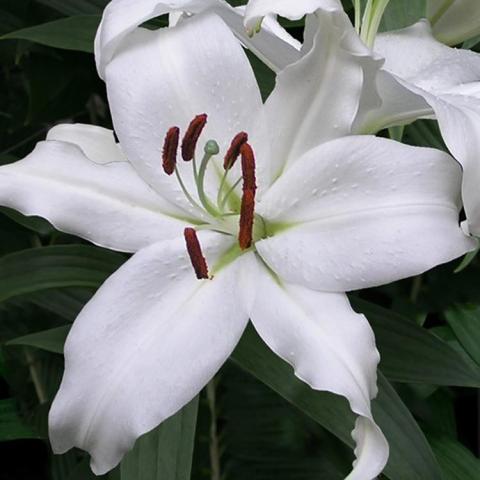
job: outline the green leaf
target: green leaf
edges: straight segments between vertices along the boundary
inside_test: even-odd
[[[67,325],[34,333],[13,339],[6,343],[6,345],[17,345],[30,346],[42,349],[43,350],[55,353],[63,354],[63,347],[67,336],[70,329],[70,325]]]
[[[473,364],[467,363],[463,357],[446,343],[415,323],[404,318],[396,313],[360,299],[352,297],[351,302],[355,310],[365,314],[374,331],[377,345],[381,355],[380,368],[390,381],[417,383],[423,383],[439,385],[480,387],[480,369]]]
[[[458,306],[446,312],[446,318],[448,323],[454,332],[458,340],[465,350],[478,365],[480,365],[480,307],[471,305],[472,306]]]
[[[381,22],[380,31],[387,31],[399,29],[406,27],[415,23],[420,19],[426,17],[426,0],[390,0],[390,2],[386,9]]]
[[[40,217],[36,216],[26,216],[12,209],[5,207],[0,207],[0,213],[5,215],[12,220],[20,225],[41,235],[46,236],[52,234],[54,230],[53,226],[46,220]]]
[[[20,39],[30,41],[51,47],[92,53],[94,49],[94,40],[97,29],[101,19],[100,15],[82,15],[80,16],[68,17],[32,27],[22,29],[3,35],[0,39]]]
[[[154,430],[140,438],[131,452],[126,455],[121,464],[121,480],[190,480],[198,407],[198,396],[174,416],[169,418]]]
[[[82,15],[101,14],[106,5],[111,1],[109,0],[77,0],[73,1],[57,0],[37,0],[38,2],[50,7],[63,14],[68,15]]]
[[[354,416],[350,410],[346,401],[342,398],[326,392],[315,391],[294,376],[291,367],[274,354],[262,341],[250,326],[232,355],[233,361],[267,385],[348,445],[353,446],[351,435],[354,423]],[[391,450],[389,462],[384,472],[391,480],[437,480],[441,478],[438,465],[424,436],[406,407],[386,379],[380,373],[379,378],[379,396],[374,402],[373,411],[378,423],[389,441]]]
[[[124,257],[119,254],[91,246],[71,245],[67,246],[53,246],[29,249],[4,256],[0,260],[0,301],[4,301],[15,296],[56,287],[85,287],[98,288],[109,275],[123,263]]]
[[[5,399],[0,401],[0,441],[8,441],[22,439],[28,439],[39,438],[28,426],[27,427],[21,419],[17,411],[14,399]]]
[[[441,467],[443,472],[443,480],[478,480],[480,472],[480,460],[473,455],[470,451],[457,441],[448,437],[444,436],[428,435],[429,441]]]

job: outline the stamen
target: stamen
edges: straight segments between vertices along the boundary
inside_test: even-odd
[[[182,157],[184,161],[191,161],[194,157],[195,151],[198,140],[207,122],[207,114],[202,114],[196,116],[191,122],[183,138],[182,143]]]
[[[252,148],[249,143],[245,143],[241,146],[240,151],[242,158],[242,165],[243,187],[243,191],[250,190],[255,194],[256,188],[255,165],[255,160],[254,153]]]
[[[175,170],[180,131],[178,127],[171,127],[168,131],[165,138],[164,143],[162,155],[163,163],[163,169],[167,175],[171,175]]]
[[[244,132],[240,132],[234,137],[228,150],[224,158],[224,169],[227,170],[231,169],[240,155],[240,150],[243,144],[245,144],[248,140],[248,134]]]
[[[209,279],[208,268],[205,257],[203,255],[199,241],[195,229],[191,228],[185,228],[184,233],[185,240],[188,253],[197,278],[200,279]]]
[[[240,248],[243,250],[247,249],[252,245],[253,232],[254,218],[255,196],[255,192],[249,189],[243,191],[240,216],[240,226],[238,239]]]

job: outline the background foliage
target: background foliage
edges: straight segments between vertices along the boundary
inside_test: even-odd
[[[392,480],[479,480],[479,452],[480,322],[480,262],[475,257],[467,266],[456,263],[440,267],[423,276],[351,295],[355,309],[366,314],[374,329],[382,357],[378,399],[374,403],[374,414],[391,444],[391,458],[383,476]],[[313,392],[293,376],[291,368],[271,353],[250,327],[228,363],[200,397],[159,428],[141,439],[119,468],[109,474],[108,479],[145,480],[229,479],[279,480],[342,479],[349,470],[352,458],[350,433],[354,419],[343,399],[327,393]],[[85,453],[77,451],[53,457],[48,444],[46,426],[48,409],[61,379],[63,341],[77,313],[104,279],[127,259],[125,255],[109,252],[57,231],[42,219],[23,216],[11,210],[0,208],[0,479],[85,480],[92,478]],[[104,86],[97,76],[92,53],[93,39],[106,0],[2,0],[0,7],[0,165],[23,158],[56,122],[85,122],[111,127]],[[384,28],[399,28],[422,16],[423,1],[392,0],[384,19]],[[407,143],[444,148],[434,122],[420,121],[399,132]],[[273,73],[251,58],[264,98],[274,85]],[[301,39],[301,24],[285,24]],[[162,17],[148,26],[154,28],[166,23]],[[474,39],[464,47],[479,48]]]

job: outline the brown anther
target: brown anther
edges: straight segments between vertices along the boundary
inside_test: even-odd
[[[248,140],[248,134],[244,132],[240,132],[234,137],[228,150],[224,158],[224,169],[227,170],[231,169],[240,155],[240,150],[243,144],[245,144]]]
[[[181,147],[182,151],[182,157],[184,161],[188,161],[192,160],[194,156],[197,143],[200,136],[207,122],[207,114],[200,114],[195,117],[191,122],[183,138]]]
[[[203,255],[199,241],[197,235],[196,230],[192,228],[185,228],[184,233],[185,240],[188,253],[197,278],[200,279],[209,279],[208,267],[206,261],[205,257]]]
[[[175,170],[179,140],[179,135],[180,131],[178,127],[171,127],[168,131],[165,138],[164,143],[162,155],[163,164],[163,168],[166,174],[171,175]]]
[[[242,163],[243,190],[243,191],[250,190],[255,194],[256,188],[255,165],[255,159],[253,150],[249,143],[244,143],[240,148]]]
[[[255,192],[248,189],[243,192],[241,205],[239,234],[238,239],[240,248],[243,250],[248,249],[252,244],[253,234],[255,199]]]

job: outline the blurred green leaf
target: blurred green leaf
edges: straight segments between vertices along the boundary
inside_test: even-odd
[[[97,29],[101,19],[100,15],[80,15],[66,18],[27,28],[22,29],[3,35],[0,40],[17,39],[26,40],[51,47],[93,53],[94,47],[94,40]]]
[[[6,345],[19,345],[36,347],[46,351],[62,354],[63,352],[63,347],[67,336],[70,329],[70,325],[46,330],[16,338],[6,343]]]
[[[365,301],[352,297],[351,302],[355,310],[365,314],[374,331],[377,345],[381,355],[380,369],[392,381],[418,383],[429,383],[437,385],[480,387],[480,369],[469,363],[446,343],[412,321],[408,320],[394,312]]]
[[[248,327],[232,356],[233,361],[267,385],[348,445],[353,446],[351,434],[354,424],[354,416],[344,399],[329,393],[315,391],[294,376],[291,368],[270,350],[257,335],[252,327]],[[389,462],[384,473],[390,480],[438,480],[440,476],[439,467],[423,434],[406,407],[386,379],[380,373],[378,382],[379,386],[379,394],[373,405],[374,416],[390,443],[391,449]]]
[[[420,19],[425,17],[426,13],[426,0],[390,0],[381,22],[380,31],[387,31],[399,29],[406,27],[415,23]]]
[[[458,306],[447,311],[445,315],[448,323],[454,332],[458,340],[465,350],[478,365],[480,365],[480,306],[468,305],[470,306]]]
[[[37,0],[38,2],[50,7],[63,14],[68,15],[82,15],[101,14],[106,5],[111,1],[109,0],[77,0],[73,1],[57,0]]]
[[[22,439],[29,439],[38,438],[38,436],[23,422],[18,413],[14,399],[5,399],[0,401],[0,441],[6,441]]]
[[[15,296],[56,287],[89,287],[96,288],[100,286],[107,277],[123,263],[124,257],[119,254],[91,246],[69,245],[71,246],[54,246],[35,248],[14,253],[0,258],[0,302]]]
[[[133,450],[125,456],[121,464],[121,480],[190,480],[191,469],[198,408],[198,396],[176,414],[165,421],[158,427],[138,440]]]
[[[478,480],[480,475],[480,460],[473,455],[470,451],[457,441],[446,436],[428,435],[429,441],[441,467],[443,473],[442,480]]]
[[[12,209],[5,207],[0,207],[0,212],[8,217],[12,220],[26,228],[40,234],[40,235],[45,236],[50,235],[54,230],[53,226],[46,220],[40,217],[32,216],[26,216]]]

